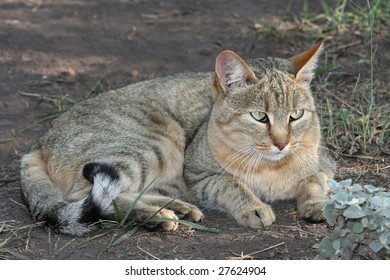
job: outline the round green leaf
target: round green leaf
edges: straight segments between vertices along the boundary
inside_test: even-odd
[[[378,240],[372,240],[374,241],[370,242],[369,246],[371,250],[375,253],[377,253],[384,247],[382,243]]]
[[[334,191],[337,189],[338,189],[338,185],[336,181],[332,179],[328,179],[330,180],[327,180],[327,183],[330,188]]]
[[[378,207],[382,207],[384,203],[384,202],[383,198],[374,196],[375,197],[371,197],[369,200],[369,201],[371,204],[372,205],[376,207],[374,208]]]
[[[334,255],[336,251],[333,247],[333,242],[329,237],[325,237],[321,242],[319,246],[319,251],[320,255],[321,255],[326,258],[329,258]]]
[[[379,237],[380,242],[384,245],[389,245],[390,241],[390,232],[386,231],[388,232],[383,232]]]
[[[383,203],[384,207],[389,207],[390,209],[390,197],[386,197],[386,199],[385,197]]]
[[[347,180],[340,181],[338,184],[343,187],[350,186],[351,186],[352,182],[352,181],[351,179],[347,179]]]
[[[324,215],[326,219],[329,223],[334,223],[339,214],[338,213],[333,207],[332,205],[325,205],[324,210]]]
[[[390,207],[386,208],[383,210],[383,213],[386,218],[390,218]]]
[[[368,227],[369,225],[369,220],[365,217],[361,219],[361,222],[364,227]]]
[[[362,191],[362,187],[358,184],[355,184],[349,188],[350,192],[357,192]]]
[[[354,233],[362,233],[364,229],[364,225],[361,223],[354,223],[353,228],[354,229],[352,229]]]
[[[335,250],[338,251],[339,251],[341,247],[341,243],[340,240],[334,240],[332,245]]]
[[[377,223],[373,222],[371,222],[368,227],[371,231],[376,230],[379,226]]]
[[[366,216],[366,212],[363,210],[362,210],[360,206],[356,205],[351,205],[344,211],[343,216],[350,219],[354,219],[361,218]]]
[[[365,185],[364,188],[370,193],[374,193],[380,191],[380,189],[375,187],[372,185]]]
[[[342,204],[345,204],[346,203],[348,199],[348,195],[345,192],[341,191],[337,193],[336,196],[336,201]]]

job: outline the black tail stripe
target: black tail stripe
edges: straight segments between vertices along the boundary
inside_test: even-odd
[[[88,180],[92,185],[94,181],[94,177],[98,174],[103,174],[109,177],[112,181],[117,180],[119,180],[119,175],[116,169],[112,166],[108,164],[92,162],[85,165],[83,169],[83,174],[84,178]]]
[[[102,219],[102,213],[100,207],[94,203],[92,196],[93,195],[89,195],[85,200],[82,206],[81,214],[79,220],[80,223],[85,224],[93,223],[97,222],[101,217]]]

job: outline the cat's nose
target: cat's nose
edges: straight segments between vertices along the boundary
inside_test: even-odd
[[[273,144],[280,150],[283,150],[288,144],[288,142],[282,142],[281,143],[277,143]]]

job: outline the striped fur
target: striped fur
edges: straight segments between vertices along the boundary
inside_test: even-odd
[[[88,233],[101,218],[115,218],[112,200],[125,212],[133,203],[143,188],[152,185],[139,201],[129,218],[141,223],[153,216],[175,219],[187,217],[197,222],[202,218],[202,213],[195,205],[183,201],[196,199],[202,202],[225,210],[244,226],[257,228],[269,225],[276,219],[273,210],[263,200],[297,198],[299,212],[306,218],[316,220],[322,219],[321,203],[327,195],[326,179],[333,176],[334,165],[320,144],[320,128],[309,86],[310,80],[321,46],[317,46],[307,52],[290,59],[264,58],[245,61],[233,52],[223,51],[216,60],[216,73],[185,73],[138,83],[105,93],[76,105],[54,122],[53,126],[39,141],[31,152],[22,158],[21,175],[22,191],[35,221],[45,221],[61,232],[77,235]],[[161,223],[163,230],[176,230],[177,224],[174,220]],[[260,122],[252,116],[264,114],[268,117]],[[303,110],[303,115],[295,120],[290,119],[302,111],[296,110]]]

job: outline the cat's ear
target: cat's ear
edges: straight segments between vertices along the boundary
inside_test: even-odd
[[[309,50],[300,54],[296,55],[289,59],[293,67],[295,74],[295,80],[304,84],[308,86],[313,78],[314,71],[316,67],[318,59],[323,47],[323,41]]]
[[[241,57],[232,51],[224,50],[217,56],[216,61],[215,67],[216,75],[216,81],[226,94],[233,88],[237,86],[242,86],[246,84],[254,83],[257,79],[254,73],[248,66]]]

